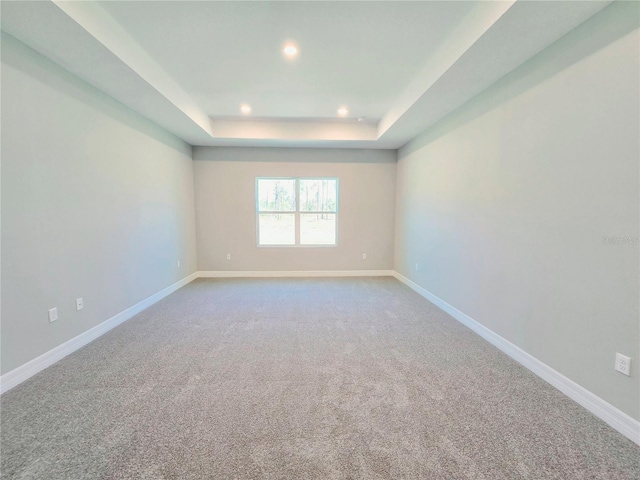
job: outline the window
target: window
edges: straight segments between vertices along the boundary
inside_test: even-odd
[[[330,245],[336,245],[338,197],[338,178],[257,178],[256,183],[257,226],[258,246]]]

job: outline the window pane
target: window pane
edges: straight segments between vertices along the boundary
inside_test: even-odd
[[[295,245],[295,214],[259,214],[259,245]]]
[[[295,211],[295,179],[258,179],[258,211]]]
[[[336,214],[300,214],[300,243],[304,245],[335,245],[336,241]]]
[[[300,211],[331,212],[337,212],[337,181],[334,179],[300,179]]]

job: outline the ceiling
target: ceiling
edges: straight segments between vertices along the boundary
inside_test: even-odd
[[[2,30],[193,145],[350,147],[357,148],[398,148],[606,6],[610,1],[343,1],[230,1],[6,1],[2,1]],[[294,41],[300,50],[295,58],[287,58],[282,51],[286,41]],[[350,111],[343,119],[336,112],[343,105]],[[240,111],[241,103],[252,106],[249,115]]]

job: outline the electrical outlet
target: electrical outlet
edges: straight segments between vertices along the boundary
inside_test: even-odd
[[[83,298],[79,298],[77,299],[76,300],[76,307],[77,311],[82,310],[83,308]]]
[[[227,261],[228,260],[231,260],[231,255],[229,252],[226,256]]]
[[[415,263],[415,271],[419,271],[419,264],[417,263]]]
[[[48,310],[48,314],[49,322],[53,322],[57,320],[58,320],[58,315],[57,308],[55,307]]]
[[[625,375],[630,376],[630,368],[631,358],[623,355],[619,353],[616,353],[615,370]]]
[[[365,260],[367,259],[367,254],[365,253],[362,254],[362,259]]]
[[[180,261],[178,259],[177,264],[178,269],[181,265]]]

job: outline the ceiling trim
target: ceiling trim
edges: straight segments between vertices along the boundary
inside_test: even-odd
[[[378,137],[377,125],[362,123],[330,122],[325,121],[319,122],[267,121],[235,120],[213,120],[212,125],[213,136],[222,139],[264,139],[285,140],[290,139],[320,141],[375,141]]]

